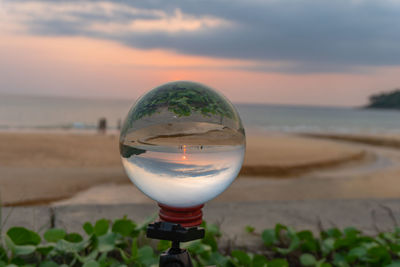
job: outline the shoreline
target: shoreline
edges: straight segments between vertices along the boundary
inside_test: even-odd
[[[370,145],[381,147],[386,147],[391,148],[400,149],[400,136],[393,136],[387,135],[383,136],[369,135],[363,135],[341,134],[328,134],[330,133],[322,134],[309,133],[304,133],[299,135],[313,138],[326,139],[340,141],[345,141]]]
[[[365,162],[373,160],[373,156],[368,154],[366,151],[362,151],[338,158],[334,158],[330,160],[317,161],[309,163],[302,163],[295,165],[285,165],[277,166],[259,165],[249,166],[243,165],[239,175],[242,176],[263,177],[267,178],[271,176],[283,178],[288,177],[298,176],[311,171],[318,170],[326,169],[335,167],[339,167],[346,164],[351,164]]]
[[[45,205],[55,202],[62,202],[89,191],[93,188],[105,186],[112,184],[118,186],[133,186],[123,171],[118,150],[118,136],[111,134],[102,135],[98,134],[88,135],[75,134],[35,133],[8,133],[0,132],[0,185],[2,202],[3,206],[24,206]],[[335,135],[324,136],[294,135],[283,133],[249,133],[247,137],[247,151],[244,163],[239,176],[250,183],[256,183],[254,179],[247,179],[247,177],[263,180],[290,181],[303,180],[305,176],[317,172],[333,172],[350,167],[356,169],[360,166],[367,166],[377,160],[374,150],[374,146],[359,146],[360,142],[341,139]],[[388,143],[383,142],[382,147],[386,147]],[[137,201],[142,201],[140,196]],[[141,194],[138,190],[135,194]],[[358,136],[362,139],[366,137]]]

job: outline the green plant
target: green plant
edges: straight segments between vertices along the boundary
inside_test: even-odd
[[[204,239],[181,244],[188,249],[193,260],[194,266],[204,266],[213,265],[227,267],[239,267],[243,266],[258,267],[311,266],[320,267],[341,266],[384,266],[393,267],[400,266],[400,229],[396,228],[393,232],[387,232],[381,233],[374,237],[364,235],[357,229],[350,227],[343,230],[335,228],[323,231],[316,238],[311,231],[296,231],[291,227],[278,224],[272,229],[267,229],[258,234],[253,227],[247,226],[245,230],[252,235],[259,235],[264,246],[253,251],[246,249],[221,250],[219,246],[222,231],[215,225],[205,223],[201,225],[207,230]],[[46,230],[42,235],[22,227],[11,227],[4,235],[0,244],[0,267],[7,266],[37,266],[41,267],[64,266],[82,266],[86,267],[109,266],[157,266],[159,254],[170,247],[170,241],[153,241],[145,238],[145,231],[148,221],[140,225],[125,217],[112,222],[105,219],[99,220],[93,224],[89,222],[83,223],[84,236],[77,233],[68,233],[63,229],[55,228]]]
[[[262,234],[262,238],[265,246],[274,252],[273,257],[284,256],[292,265],[301,266],[312,266],[325,267],[336,266],[340,267],[351,266],[400,266],[400,229],[396,228],[394,232],[380,233],[377,237],[372,237],[364,235],[358,230],[352,227],[346,228],[342,231],[336,228],[334,228],[321,232],[319,237],[314,237],[313,233],[309,231],[304,231],[296,232],[293,228],[277,224],[275,228],[264,230]]]

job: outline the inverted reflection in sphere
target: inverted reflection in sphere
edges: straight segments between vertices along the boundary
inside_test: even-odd
[[[202,204],[215,197],[225,190],[236,177],[242,165],[245,149],[245,133],[239,116],[233,105],[223,96],[210,88],[198,83],[183,81],[166,83],[152,90],[140,98],[130,110],[122,128],[120,138],[120,151],[123,164],[130,179],[141,191],[151,198],[162,204],[174,207],[189,207]]]

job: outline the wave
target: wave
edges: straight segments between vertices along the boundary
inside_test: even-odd
[[[0,124],[0,131],[50,131],[48,132],[57,131],[69,131],[94,132],[98,129],[97,125],[93,124],[87,124],[80,122],[75,122],[71,123],[64,124],[44,125],[10,125]],[[108,126],[106,130],[113,131],[118,131],[117,127],[112,126]]]
[[[400,129],[392,129],[384,128],[382,129],[370,127],[371,128],[359,127],[331,127],[304,125],[296,125],[290,126],[286,125],[282,126],[270,125],[272,126],[264,126],[246,127],[246,130],[257,132],[276,132],[292,134],[302,134],[307,133],[322,134],[326,134],[330,133],[335,134],[361,134],[359,133],[371,135],[378,134],[392,134],[396,135],[400,134]]]

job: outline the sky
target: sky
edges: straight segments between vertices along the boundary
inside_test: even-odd
[[[218,90],[234,102],[335,106],[358,106],[366,103],[369,95],[400,87],[400,0],[339,0],[333,1],[311,0],[218,0],[74,1],[39,0],[35,1],[0,0],[0,93],[134,99],[158,85],[175,80],[190,80],[203,83]]]

